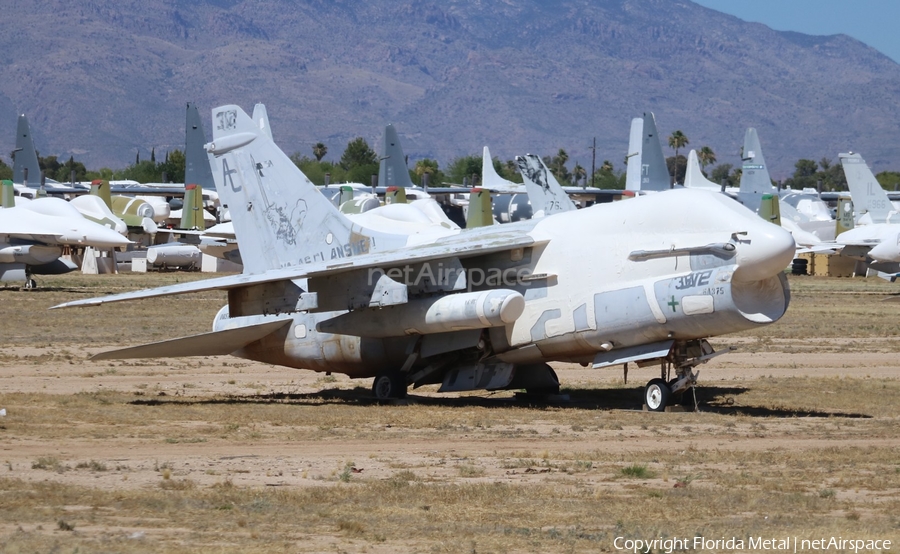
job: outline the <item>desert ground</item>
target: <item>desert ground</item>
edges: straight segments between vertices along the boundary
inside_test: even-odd
[[[207,277],[197,274],[129,274],[44,277],[38,290],[0,289],[0,410],[0,552],[617,552],[623,540],[703,537],[707,541],[737,538],[893,540],[892,550],[900,549],[900,335],[900,285],[872,279],[791,278],[792,305],[782,321],[750,332],[711,339],[716,348],[738,347],[701,367],[697,413],[649,413],[641,410],[642,388],[659,370],[631,368],[626,384],[621,368],[597,370],[570,364],[554,365],[570,400],[533,405],[510,392],[438,395],[434,386],[411,390],[408,401],[378,404],[369,397],[370,382],[270,366],[229,357],[92,362],[88,357],[104,350],[207,331],[225,295],[209,293],[69,310],[47,310],[64,301]],[[700,550],[729,552],[728,545],[707,542]],[[745,543],[741,551],[771,549]]]

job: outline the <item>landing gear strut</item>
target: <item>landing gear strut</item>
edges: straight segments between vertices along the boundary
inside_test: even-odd
[[[705,363],[713,357],[732,351],[734,347],[716,353],[705,339],[691,341],[676,343],[670,352],[668,357],[663,360],[661,366],[661,377],[651,380],[645,388],[644,401],[648,410],[660,412],[665,411],[666,407],[672,403],[680,401],[683,405],[697,407],[695,388],[699,372],[693,370],[699,365]],[[674,369],[675,377],[667,381],[670,373]]]

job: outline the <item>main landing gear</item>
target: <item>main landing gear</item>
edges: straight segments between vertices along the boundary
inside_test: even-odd
[[[644,403],[649,411],[664,412],[669,405],[680,404],[697,408],[695,388],[699,372],[693,370],[699,365],[705,363],[713,357],[730,352],[733,348],[716,352],[707,341],[702,339],[693,341],[676,343],[668,357],[661,361],[661,377],[650,380],[644,390]],[[674,369],[675,378],[669,378]]]
[[[407,381],[407,374],[398,370],[389,370],[378,373],[373,381],[372,390],[373,396],[378,400],[382,400],[401,399],[406,397],[408,384]]]

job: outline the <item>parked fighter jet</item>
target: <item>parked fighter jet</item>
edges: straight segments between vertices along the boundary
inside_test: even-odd
[[[845,173],[853,202],[857,210],[855,227],[842,233],[836,238],[836,242],[843,245],[842,255],[856,258],[869,262],[871,266],[895,279],[900,269],[900,228],[899,217],[887,195],[859,153],[840,153],[839,157]]]
[[[856,209],[856,224],[861,225],[890,223],[895,224],[900,223],[900,214],[888,197],[887,193],[878,181],[860,154],[852,152],[848,153],[840,153],[839,157],[844,171],[852,200]]]
[[[577,361],[598,368],[631,362],[660,367],[661,377],[651,380],[645,391],[649,409],[662,411],[673,394],[684,392],[696,382],[695,367],[716,355],[706,338],[772,323],[786,312],[790,295],[783,271],[794,255],[794,242],[789,234],[720,194],[680,189],[523,222],[462,231],[419,245],[408,237],[364,228],[341,215],[239,106],[229,105],[213,109],[214,141],[207,146],[217,186],[230,210],[238,237],[243,246],[244,274],[67,303],[57,307],[79,306],[216,289],[228,290],[229,304],[217,315],[211,333],[104,353],[98,359],[228,354],[302,369],[341,372],[355,378],[374,377],[373,392],[377,398],[403,397],[408,387],[439,382],[441,391],[516,389],[547,392],[558,390],[558,381],[547,361]]]
[[[13,205],[12,181],[4,181],[4,206],[0,211],[0,281],[24,281],[26,288],[34,288],[36,284],[33,275],[66,273],[78,268],[71,262],[60,258],[63,246],[81,247],[92,246],[97,248],[108,249],[128,245],[129,241],[119,233],[86,219],[66,201],[56,198],[40,198],[19,206]]]

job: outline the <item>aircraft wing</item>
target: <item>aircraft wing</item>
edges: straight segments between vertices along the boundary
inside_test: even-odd
[[[43,188],[46,194],[52,196],[74,196],[86,194],[89,194],[89,189],[64,186],[45,185]],[[35,193],[39,190],[39,187],[29,185],[27,189]]]
[[[832,242],[823,242],[825,243],[801,247],[797,247],[796,254],[812,253],[819,254],[835,254],[843,249],[845,245]]]
[[[464,235],[456,235],[431,243],[409,247],[271,270],[258,274],[245,274],[205,280],[64,303],[50,309],[80,306],[93,306],[114,302],[214,290],[225,290],[281,281],[334,275],[359,270],[382,267],[394,267],[451,257],[466,258],[543,244],[522,233],[501,232],[471,237]]]
[[[14,229],[4,224],[0,223],[0,236],[15,239],[53,245],[64,244],[70,242],[68,238],[60,234],[49,233],[36,231],[30,233],[28,229]]]
[[[110,191],[114,194],[154,196],[165,196],[182,197],[186,194],[184,187],[166,186],[129,185],[128,185],[110,185]]]
[[[820,199],[827,202],[836,202],[842,195],[847,197],[848,191],[824,191],[819,194]],[[900,192],[896,191],[885,191],[889,199],[893,201],[900,201]]]

